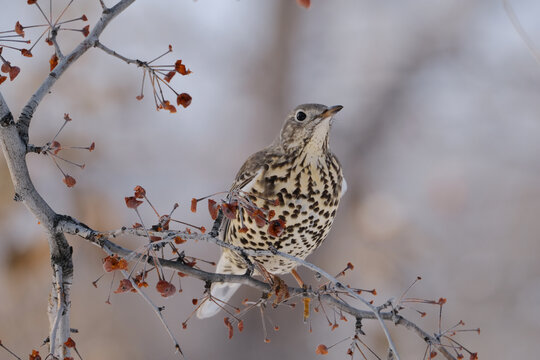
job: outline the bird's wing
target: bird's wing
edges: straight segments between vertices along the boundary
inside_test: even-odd
[[[249,191],[247,185],[253,185],[256,180],[260,177],[266,168],[265,165],[268,166],[267,162],[271,159],[271,151],[268,149],[264,149],[250,156],[245,162],[238,172],[234,181],[231,187],[231,190],[240,189],[244,191]]]
[[[338,159],[333,153],[329,153],[332,165],[337,172],[342,175],[341,190],[340,197],[342,197],[346,192],[348,187],[344,176],[343,175],[341,165]]]
[[[260,179],[274,158],[276,150],[271,147],[269,147],[251,155],[245,162],[238,172],[234,181],[231,187],[231,190],[241,190],[247,193],[251,192],[251,187]],[[224,218],[223,221],[222,226],[225,236],[225,241],[227,241],[226,236],[230,222],[229,218]]]

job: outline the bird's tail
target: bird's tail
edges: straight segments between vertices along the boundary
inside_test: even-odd
[[[210,292],[214,301],[208,299],[201,305],[197,311],[197,317],[201,319],[211,317],[217,314],[221,309],[220,305],[223,306],[234,294],[241,285],[238,283],[216,283],[212,284]],[[229,259],[225,251],[221,256],[216,269],[216,273],[231,274],[239,275],[244,274],[245,270],[234,265]]]

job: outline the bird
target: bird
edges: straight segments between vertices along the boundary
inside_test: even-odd
[[[339,160],[329,149],[329,134],[334,117],[344,106],[338,105],[329,107],[321,104],[304,104],[298,106],[287,115],[279,134],[269,146],[255,153],[248,158],[238,172],[229,193],[244,194],[257,207],[267,212],[271,210],[283,226],[283,230],[279,236],[272,235],[258,224],[255,218],[246,211],[237,211],[233,218],[224,218],[222,225],[223,241],[245,249],[260,250],[274,249],[304,259],[322,244],[327,236],[335,217],[340,200],[346,190],[347,186]],[[240,287],[240,283],[213,283],[210,289],[210,295],[217,300],[203,302],[196,312],[199,319],[215,316],[236,291]],[[295,270],[296,262],[276,255],[250,257],[251,261],[262,265],[267,272],[273,275],[292,273],[299,283],[302,283]],[[224,248],[216,268],[216,273],[241,275],[246,273],[248,267],[245,259],[235,251]],[[274,203],[269,203],[269,199],[277,199]]]

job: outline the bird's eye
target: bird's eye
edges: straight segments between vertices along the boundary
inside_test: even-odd
[[[304,121],[307,117],[306,113],[300,110],[296,114],[296,120],[299,121]]]

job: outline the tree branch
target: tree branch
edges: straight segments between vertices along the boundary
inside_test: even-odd
[[[93,47],[98,40],[100,35],[111,21],[136,0],[121,0],[113,7],[104,9],[101,17],[92,30],[86,39],[81,42],[73,51],[61,59],[53,71],[51,71],[46,79],[32,96],[23,109],[17,123],[18,130],[25,145],[28,145],[28,131],[32,117],[36,109],[42,100],[62,74],[79,58],[90,48]]]
[[[139,65],[139,66],[143,64],[143,62],[139,60],[134,59],[130,59],[109,48],[101,43],[100,41],[96,41],[94,46],[100,49],[109,55],[110,55],[119,59],[127,63],[128,64],[132,64],[134,63]]]
[[[171,330],[165,320],[162,313],[162,309],[161,309],[155,305],[145,292],[141,289],[139,287],[127,271],[121,270],[122,274],[124,278],[129,280],[136,291],[151,308],[158,317],[159,318],[167,333],[173,342],[175,348],[182,357],[183,353],[180,346],[178,341],[173,334]],[[115,253],[107,248],[102,248],[108,255],[112,255]]]
[[[510,4],[509,0],[502,0],[504,9],[514,28],[517,33],[526,45],[528,49],[539,65],[540,63],[540,52],[535,44],[523,28],[514,11]]]
[[[383,312],[376,308],[368,310],[361,310],[334,296],[332,292],[322,292],[317,290],[289,287],[289,293],[293,295],[302,295],[325,302],[357,318],[394,322],[395,326],[400,325],[414,332],[428,344],[435,346],[446,359],[457,360],[446,348],[437,337],[431,335],[413,322],[398,314],[396,310]],[[135,259],[145,255],[131,251],[118,245],[108,238],[125,234],[129,234],[147,238],[147,231],[140,229],[123,228],[119,230],[106,233],[98,232],[70,217],[64,215],[58,223],[58,230],[69,234],[76,235],[103,249],[108,253],[114,253],[129,259]],[[247,274],[239,275],[213,273],[191,267],[180,261],[170,260],[148,256],[148,262],[153,264],[156,260],[164,267],[176,270],[205,282],[218,283],[222,282],[239,283],[267,293],[272,291],[272,286]],[[180,236],[184,239],[194,239],[208,241],[237,252],[244,252],[246,256],[280,255],[284,254],[286,258],[296,261],[301,260],[278,251],[247,250],[224,242],[214,236],[214,230],[207,234],[197,234],[171,230],[163,232],[148,230],[149,235],[164,238],[156,243],[171,241],[175,236]],[[352,290],[342,285],[333,277],[318,267],[302,260],[297,262],[321,274],[326,274],[335,281],[336,287],[342,291]],[[357,295],[352,297],[358,299]]]
[[[268,256],[277,255],[281,257],[292,261],[309,269],[319,273],[327,279],[337,288],[346,292],[351,296],[359,300],[371,310],[379,322],[388,341],[389,347],[392,350],[396,360],[400,359],[398,351],[384,322],[379,313],[379,310],[368,301],[351,289],[344,286],[334,277],[325,271],[316,266],[301,259],[275,249],[267,250],[254,250],[242,248],[223,241],[219,239],[212,234],[202,235],[193,234],[193,238],[201,239],[218,245],[224,248],[227,248],[245,256]],[[176,236],[180,235],[183,237],[191,237],[191,234],[180,232],[151,232],[155,236],[164,236],[164,240],[171,240]],[[124,229],[122,231],[144,237],[148,235],[148,230],[132,229]]]
[[[5,156],[15,191],[14,200],[23,201],[24,205],[29,209],[45,228],[50,250],[52,266],[59,265],[62,272],[61,276],[67,284],[63,288],[64,300],[68,305],[62,313],[57,312],[54,300],[59,296],[56,291],[56,270],[53,278],[53,282],[48,310],[51,329],[59,329],[58,336],[66,339],[69,335],[69,297],[73,273],[73,267],[71,255],[71,249],[63,233],[56,230],[56,214],[48,205],[36,190],[30,178],[25,158],[26,154],[26,147],[20,137],[6,102],[0,92],[0,116],[2,120],[0,128],[0,146]],[[59,353],[54,355],[63,355]]]
[[[50,39],[54,46],[57,57],[61,60],[65,57],[62,52],[59,45],[57,38],[59,27],[60,26],[57,26],[52,29]]]
[[[74,62],[92,46],[109,22],[136,0],[121,0],[113,7],[109,9],[104,9],[101,17],[88,37],[84,40],[67,56],[63,57],[59,47],[55,44],[55,50],[61,59],[58,65],[49,75],[31,97],[21,112],[17,122],[13,122],[13,117],[5,100],[0,92],[0,144],[8,166],[15,192],[14,199],[23,203],[45,228],[50,250],[51,262],[54,271],[48,309],[50,327],[49,338],[51,342],[50,353],[56,358],[64,358],[68,350],[63,346],[70,333],[69,315],[70,311],[70,297],[73,275],[72,251],[63,233],[57,230],[58,216],[35,189],[29,174],[26,161],[26,156],[28,148],[28,132],[31,120],[36,109],[45,96],[50,90],[56,81],[67,69]]]
[[[62,353],[63,356],[69,356],[70,353],[64,354],[62,350],[63,343],[61,341],[65,338],[57,335],[61,319],[64,312],[64,294],[62,274],[62,267],[56,264],[54,266],[54,271],[56,283],[54,287],[56,288],[56,297],[57,301],[55,305],[51,298],[50,308],[49,314],[54,314],[54,321],[50,333],[50,345],[51,353]],[[55,351],[59,344],[60,348],[59,351]]]

